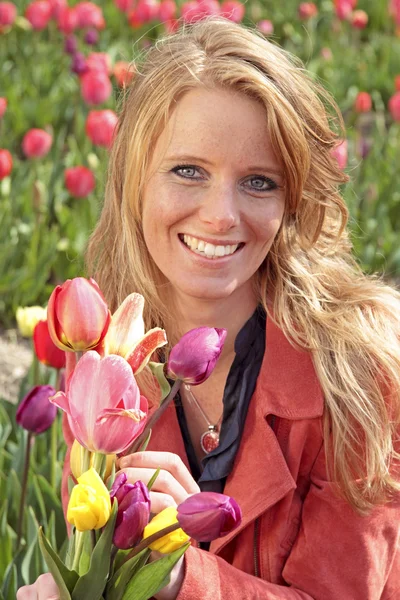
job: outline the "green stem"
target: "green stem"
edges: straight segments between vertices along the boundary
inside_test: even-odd
[[[32,376],[33,386],[35,386],[39,385],[39,362],[37,357],[36,354],[33,341],[33,337],[32,339],[33,356],[32,369]]]
[[[93,459],[93,467],[100,475],[101,477],[103,465],[105,460],[105,454],[95,452]]]
[[[84,542],[84,532],[81,532],[76,530],[75,535],[75,545],[74,558],[72,568],[72,570],[75,570],[79,575],[79,564]]]
[[[176,530],[180,528],[180,524],[177,522],[156,532],[150,536],[144,539],[136,546],[132,550],[125,558],[124,563],[141,552],[143,550],[148,547],[155,541]]]
[[[24,516],[25,501],[26,499],[27,485],[30,462],[30,457],[33,434],[32,432],[28,432],[26,443],[26,447],[24,467],[21,489],[21,493],[19,511],[18,521],[17,528],[17,549],[19,549],[21,541]]]
[[[135,441],[130,448],[128,452],[125,452],[125,454],[133,453],[137,451],[147,437],[149,431],[163,414],[170,404],[176,395],[180,388],[182,381],[180,380],[176,380],[173,385],[168,395],[157,410],[153,414],[148,420],[145,428],[142,433]]]

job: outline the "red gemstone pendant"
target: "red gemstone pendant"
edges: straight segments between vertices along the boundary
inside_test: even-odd
[[[219,446],[219,433],[214,425],[209,426],[209,430],[201,435],[200,442],[201,447],[206,454],[208,454]]]

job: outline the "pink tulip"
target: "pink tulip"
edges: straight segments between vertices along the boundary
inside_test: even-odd
[[[388,106],[392,117],[394,121],[399,122],[400,120],[400,91],[394,94],[389,100]]]
[[[400,26],[400,0],[391,0],[389,7],[389,10],[394,19],[397,26]]]
[[[0,2],[0,30],[2,27],[11,26],[14,22],[17,15],[17,10],[15,5],[11,2]]]
[[[102,10],[100,7],[93,3],[88,1],[83,1],[75,5],[75,9],[77,17],[77,25],[79,29],[92,28],[100,29],[104,29],[105,25],[105,22]]]
[[[177,9],[176,4],[174,0],[162,0],[159,6],[158,17],[161,22],[165,22],[170,20],[174,18],[176,14]]]
[[[105,52],[92,52],[87,56],[86,61],[87,69],[90,71],[99,71],[106,74],[108,76],[112,74],[112,68],[111,59],[109,55]]]
[[[85,102],[90,105],[96,105],[101,104],[107,100],[108,100],[112,93],[112,85],[107,75],[100,71],[90,71],[81,76],[81,93]]]
[[[130,366],[122,357],[113,355],[102,358],[95,351],[89,351],[79,360],[71,377],[67,394],[59,391],[50,401],[66,412],[72,433],[79,443],[93,452],[100,452],[106,454],[120,453],[127,449],[143,430],[146,420],[148,408],[146,399],[141,396]]]
[[[128,20],[129,24],[133,27],[138,27],[155,19],[158,18],[159,5],[157,0],[138,0],[137,4],[135,8],[132,13],[128,16]]]
[[[366,92],[359,92],[356,98],[354,108],[355,106],[355,111],[359,113],[365,112],[369,112],[371,110],[372,106],[372,100],[370,94]]]
[[[67,1],[68,0],[47,0],[51,7],[51,18],[57,21],[62,11],[68,6]]]
[[[114,3],[117,8],[123,12],[127,14],[133,9],[134,4],[134,0],[114,0]]]
[[[3,97],[0,97],[0,119],[2,118],[6,110],[7,106],[7,99]]]
[[[245,7],[242,3],[237,0],[226,0],[221,4],[220,11],[220,15],[234,22],[239,23],[242,21],[245,13]]]
[[[274,28],[273,23],[269,20],[262,20],[257,23],[257,25],[258,29],[265,35],[269,35],[273,34],[274,30]]]
[[[199,21],[204,18],[208,16],[218,15],[220,11],[220,7],[217,0],[200,0],[198,1],[192,0],[184,3],[181,8],[181,14],[183,19],[185,23],[193,23]]]
[[[400,91],[400,75],[396,75],[398,76],[395,76],[395,81],[394,79],[395,87],[396,91]]]
[[[361,10],[356,10],[352,15],[351,19],[351,23],[353,27],[359,29],[363,29],[367,26],[369,18],[367,13],[365,11]]]
[[[240,525],[242,518],[242,513],[240,508],[236,501],[231,497],[224,494],[213,492],[202,492],[191,495],[177,506],[177,519],[181,527],[189,536],[198,541],[211,541],[215,539],[226,535]]]
[[[61,32],[67,35],[71,34],[78,27],[78,23],[77,14],[75,8],[71,8],[67,6],[65,8],[61,8],[56,19],[58,28]]]
[[[350,19],[353,11],[357,3],[357,0],[334,0],[335,9],[337,17],[341,20],[346,20]]]
[[[48,24],[51,18],[52,14],[52,8],[50,4],[47,0],[35,0],[30,4],[29,4],[25,12],[25,17],[31,24],[34,29],[39,31],[44,29]]]
[[[6,177],[11,173],[13,165],[13,162],[11,153],[6,149],[0,149],[0,180],[4,179]]]
[[[34,128],[28,131],[25,135],[22,141],[22,149],[26,157],[31,158],[37,158],[44,157],[50,150],[52,143],[52,136],[47,132],[41,129]]]
[[[113,74],[117,83],[119,87],[123,87],[128,86],[131,82],[133,78],[135,72],[135,68],[134,64],[126,61],[117,61],[114,65]]]
[[[164,330],[159,328],[154,328],[145,333],[143,316],[144,298],[139,294],[133,293],[128,295],[113,315],[106,335],[102,343],[97,349],[102,356],[112,354],[122,356],[130,365],[134,374],[139,373],[147,364],[155,350],[167,344],[166,334]]]
[[[332,50],[328,47],[323,47],[320,52],[321,57],[325,60],[328,61],[332,60],[333,56]]]
[[[94,175],[89,168],[82,166],[75,166],[77,167],[72,167],[65,170],[64,175],[65,186],[72,196],[78,198],[85,198],[95,189],[95,180]]]
[[[318,10],[315,4],[311,2],[304,2],[299,5],[298,14],[299,14],[299,18],[303,20],[307,20],[314,17],[318,14]]]
[[[332,150],[332,156],[337,160],[339,168],[343,170],[347,166],[348,154],[348,147],[347,140],[343,140],[336,144],[336,145]]]
[[[85,130],[87,135],[92,142],[94,144],[110,148],[112,144],[115,128],[118,121],[118,117],[114,111],[107,109],[105,110],[95,111],[93,110],[89,112],[86,122]]]
[[[111,320],[111,316],[103,296],[96,282],[92,279],[87,280],[81,276],[67,281],[54,289],[50,297],[47,310],[47,319],[50,337],[58,348],[67,351],[86,351],[94,348],[102,341],[106,334]]]

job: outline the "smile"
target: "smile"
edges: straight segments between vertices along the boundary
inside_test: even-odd
[[[182,242],[195,253],[211,259],[219,258],[231,255],[236,252],[237,249],[242,247],[245,244],[241,243],[226,245],[216,245],[186,234],[180,234],[179,237]]]

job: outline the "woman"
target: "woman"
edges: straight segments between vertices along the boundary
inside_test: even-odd
[[[139,71],[124,102],[110,162],[110,171],[103,211],[89,245],[88,266],[113,309],[133,290],[146,297],[146,328],[163,325],[172,345],[188,330],[203,325],[226,328],[229,334],[215,371],[206,382],[193,388],[184,387],[177,403],[157,422],[148,451],[125,457],[119,462],[131,481],[148,480],[157,466],[163,467],[151,494],[153,513],[201,489],[223,490],[238,500],[244,514],[241,527],[207,548],[190,548],[173,571],[170,584],[156,596],[160,600],[212,599],[365,600],[400,598],[400,538],[396,440],[400,398],[399,295],[379,281],[362,275],[351,255],[346,229],[347,211],[337,187],[346,180],[331,154],[339,138],[332,128],[335,105],[284,52],[251,31],[221,19],[209,19],[157,43]],[[28,588],[41,598],[49,597],[51,583],[45,578]]]

